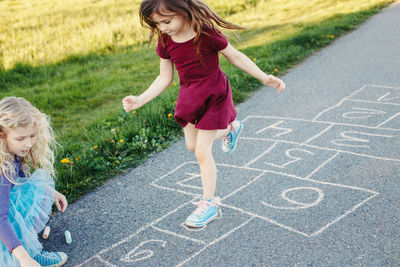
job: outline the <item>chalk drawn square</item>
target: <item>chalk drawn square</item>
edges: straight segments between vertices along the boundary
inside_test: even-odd
[[[399,112],[399,105],[389,105],[380,103],[368,102],[363,102],[348,100],[344,100],[338,105],[326,110],[318,115],[316,121],[334,123],[340,123],[342,124],[366,126],[371,127],[378,127],[394,116]]]
[[[350,213],[355,211],[358,207],[376,195],[376,192],[360,188],[333,184],[304,179],[298,179],[284,175],[269,173],[267,172],[246,187],[225,199],[224,203],[242,210],[286,229],[308,237],[319,234],[329,227],[343,218]]]
[[[339,151],[365,156],[374,157],[381,159],[389,159],[400,160],[400,132],[395,130],[381,129],[376,129],[363,127],[340,125],[333,125],[330,129],[309,142],[308,145],[313,145],[321,148],[332,149]]]
[[[377,102],[385,104],[395,104],[400,105],[400,88],[396,87],[383,86],[375,85],[366,85],[358,92],[350,97],[349,99],[366,101]]]
[[[266,117],[248,116],[243,122],[244,127],[241,137],[245,139],[262,140],[282,141],[300,143],[306,142],[306,141],[320,132],[327,128],[327,124],[298,119],[283,118],[275,117]]]
[[[171,172],[155,180],[152,184],[161,188],[165,188],[179,192],[184,192],[195,195],[203,195],[200,173],[198,163],[194,162],[188,162],[183,164]],[[217,182],[216,195],[222,197],[236,190],[246,184],[257,176],[262,173],[262,171],[256,170],[252,170],[235,166],[217,164],[217,176],[218,174]]]
[[[169,215],[154,226],[158,230],[173,234],[181,237],[203,242],[204,244],[208,244],[212,242],[248,221],[252,217],[238,211],[224,207],[220,208],[220,212],[218,218],[206,226],[201,228],[191,228],[184,225],[184,222],[189,215],[193,212],[196,207],[195,205],[188,204],[183,207],[174,213]]]
[[[219,142],[214,145],[213,150],[213,154],[215,162],[219,164],[224,164],[238,166],[245,166],[249,161],[251,159],[255,158],[267,150],[276,143],[276,141],[262,140],[258,140],[242,138],[240,137],[238,141],[237,147],[235,149],[232,153],[224,153],[222,150]]]
[[[338,153],[337,156],[330,161],[310,177],[311,179],[331,183],[339,183],[349,185],[354,185],[358,187],[365,188],[380,192],[387,190],[388,181],[398,181],[398,176],[397,174],[400,169],[400,161],[379,159],[345,153]],[[399,183],[396,183],[397,188],[390,188],[391,191],[398,195],[399,187]],[[368,179],[365,177],[371,177]]]
[[[268,170],[285,174],[295,175],[299,177],[306,177],[312,173],[316,169],[323,164],[337,153],[336,151],[322,149],[287,143],[277,143],[272,147],[265,151],[250,161],[244,166],[264,170]]]
[[[202,249],[205,246],[202,244],[161,232],[151,227],[149,227],[128,239],[120,243],[99,255],[103,260],[113,265],[104,264],[101,266],[112,266],[112,265],[120,267],[135,266],[175,266],[184,261],[198,251]]]

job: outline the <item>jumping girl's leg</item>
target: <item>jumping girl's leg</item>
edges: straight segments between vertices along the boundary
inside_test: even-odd
[[[186,219],[185,224],[192,227],[202,227],[218,217],[218,212],[219,198],[214,197],[216,187],[217,171],[215,162],[212,155],[212,146],[218,130],[198,130],[196,141],[195,151],[196,157],[200,167],[201,178],[203,189],[203,198],[198,202],[193,204],[197,205],[196,210]]]
[[[217,132],[216,130],[198,130],[198,133],[196,143],[195,153],[200,167],[201,177],[203,188],[203,193],[204,199],[210,199],[214,197],[215,190],[216,186],[217,172],[216,165],[212,153],[212,148]]]
[[[188,123],[183,129],[184,131],[186,146],[189,151],[195,152],[196,142],[197,137],[198,133],[198,129],[196,129],[194,124]]]
[[[229,132],[229,125],[227,130],[200,130],[195,128],[195,125],[188,123],[184,128],[185,139],[186,143],[187,149],[196,153],[196,157],[199,163],[201,173],[201,177],[203,188],[203,195],[205,199],[213,198],[216,186],[216,166],[212,154],[212,146],[218,132],[221,131],[223,135],[225,132]]]

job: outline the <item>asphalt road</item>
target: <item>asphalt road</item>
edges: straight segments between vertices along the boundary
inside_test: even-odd
[[[360,28],[338,39],[328,47],[316,53],[282,77],[287,84],[287,89],[280,94],[270,88],[261,89],[248,101],[238,106],[238,118],[244,121],[244,130],[234,154],[226,155],[221,152],[219,142],[213,147],[218,170],[217,194],[222,200],[220,218],[201,230],[187,229],[182,223],[195,207],[189,202],[201,195],[199,172],[194,155],[186,150],[184,140],[179,141],[163,152],[155,154],[139,167],[112,179],[106,184],[70,206],[65,214],[58,214],[51,219],[51,236],[43,242],[46,249],[64,251],[70,256],[66,266],[321,266],[400,266],[400,27],[400,3],[392,5],[362,24]],[[67,245],[63,236],[65,229],[72,233],[73,242]]]

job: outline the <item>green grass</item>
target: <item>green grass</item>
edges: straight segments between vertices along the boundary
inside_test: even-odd
[[[159,60],[153,45],[148,49],[148,31],[139,26],[137,12],[139,0],[131,1],[120,0],[117,4],[110,0],[91,1],[87,0],[44,0],[18,1],[2,0],[0,4],[0,97],[12,95],[25,97],[41,110],[51,115],[57,138],[62,147],[58,152],[56,167],[58,172],[57,188],[64,193],[73,201],[114,175],[143,162],[151,153],[162,150],[183,134],[171,116],[178,90],[178,80],[175,74],[175,82],[167,91],[134,114],[122,112],[121,99],[128,94],[139,94],[151,83],[158,73]],[[248,30],[234,33],[226,31],[232,44],[250,57],[266,72],[280,75],[317,50],[329,44],[339,36],[355,28],[362,22],[393,1],[388,0],[328,0],[216,0],[210,2],[212,7],[230,21],[248,27]],[[230,79],[235,103],[243,101],[261,86],[259,82],[228,63],[226,59],[221,59],[222,67]],[[72,163],[60,163],[62,158],[68,158]]]

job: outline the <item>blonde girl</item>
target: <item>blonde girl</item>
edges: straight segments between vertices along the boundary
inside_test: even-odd
[[[236,111],[233,104],[231,90],[227,77],[220,67],[218,55],[222,54],[234,65],[261,81],[264,85],[277,88],[281,92],[285,87],[285,83],[278,78],[267,74],[260,70],[252,60],[231,46],[225,37],[216,27],[228,29],[244,29],[225,20],[215,13],[205,4],[198,0],[145,0],[141,2],[140,13],[141,24],[151,29],[150,41],[156,35],[158,39],[157,52],[160,57],[160,74],[145,92],[138,96],[128,96],[123,99],[123,106],[126,112],[139,108],[160,94],[172,83],[175,65],[181,82],[174,116],[175,120],[183,127],[187,148],[195,153],[200,169],[203,192],[203,199],[196,203],[197,208],[185,221],[186,225],[193,227],[202,227],[217,217],[219,198],[214,196],[216,186],[217,170],[212,154],[212,147],[215,140],[221,138],[223,152],[233,152],[242,129],[242,123],[236,119]]]
[[[55,173],[53,166],[54,160],[54,155],[53,151],[55,143],[54,136],[49,123],[49,117],[42,113],[23,98],[11,97],[5,97],[0,102],[0,230],[0,266],[17,267],[62,266],[67,260],[67,255],[62,252],[47,252],[42,250],[42,246],[38,239],[38,233],[42,231],[49,218],[53,202],[59,210],[64,212],[68,205],[65,196],[55,190],[52,177]],[[29,170],[35,170],[31,175]]]

